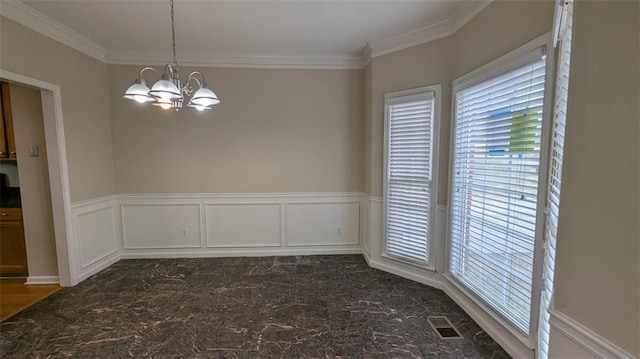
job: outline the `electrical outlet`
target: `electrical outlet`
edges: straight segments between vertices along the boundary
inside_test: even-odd
[[[187,228],[181,228],[180,231],[180,237],[183,238],[187,238],[188,236],[188,232]]]
[[[341,236],[342,234],[342,228],[339,226],[337,226],[335,232],[335,233],[337,236]]]

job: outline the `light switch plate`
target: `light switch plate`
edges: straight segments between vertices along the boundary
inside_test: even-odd
[[[30,157],[38,157],[39,155],[39,149],[38,145],[34,144],[30,146]]]

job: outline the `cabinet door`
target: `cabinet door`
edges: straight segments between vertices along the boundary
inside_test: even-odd
[[[3,95],[0,101],[0,134],[0,158],[4,158],[8,157],[8,148],[6,138],[5,124],[4,107],[4,97]]]
[[[23,222],[20,220],[16,221],[0,221],[0,276],[27,276],[28,272]]]
[[[11,103],[10,90],[10,86],[6,83],[2,83],[2,102],[4,122],[5,135],[6,141],[6,146],[9,153],[8,157],[14,159],[15,159],[17,154],[16,150],[16,146],[13,127],[13,121]]]

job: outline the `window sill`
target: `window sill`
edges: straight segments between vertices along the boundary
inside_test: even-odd
[[[390,255],[385,252],[380,255],[383,259],[409,266],[420,269],[426,270],[435,273],[436,269],[434,265],[430,265],[426,263],[422,263],[409,260]]]

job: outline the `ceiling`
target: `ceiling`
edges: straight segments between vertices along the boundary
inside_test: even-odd
[[[292,58],[361,59],[368,42],[374,52],[396,47],[404,41],[414,42],[429,28],[428,35],[455,31],[455,22],[475,11],[488,1],[430,0],[357,0],[328,1],[324,0],[300,0],[294,1],[252,0],[201,1],[175,0],[176,37],[178,60],[221,56],[227,58]],[[170,12],[169,1],[144,0],[44,1],[24,0],[16,3],[26,12],[32,12],[73,33],[105,53],[106,62],[144,62],[146,57],[164,57],[171,52]]]

